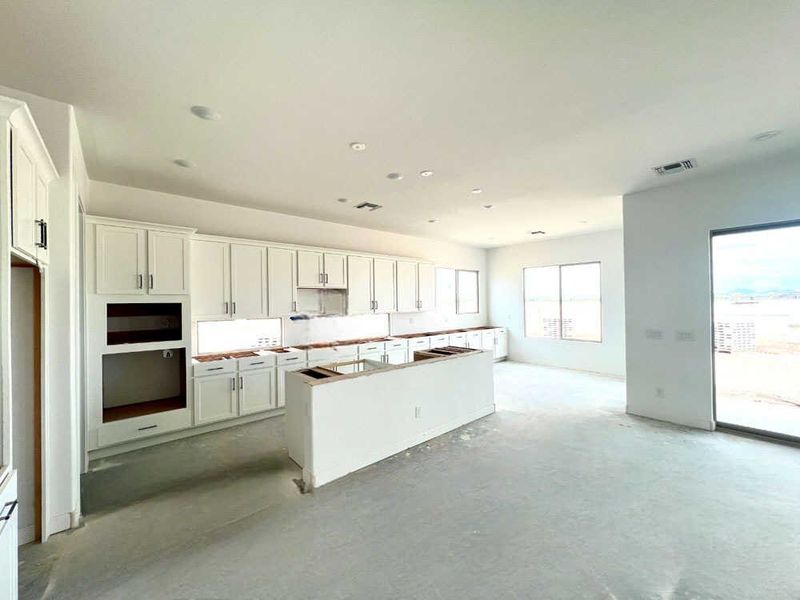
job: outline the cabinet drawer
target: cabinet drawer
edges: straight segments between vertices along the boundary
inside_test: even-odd
[[[299,352],[295,354],[278,354],[276,357],[276,363],[278,366],[285,365],[293,365],[305,363],[306,359],[306,352]]]
[[[405,340],[392,340],[385,343],[385,347],[386,351],[396,350],[401,349],[408,349],[408,342]]]
[[[225,359],[225,360],[212,361],[201,363],[197,363],[193,365],[193,373],[195,377],[207,375],[216,375],[235,372],[237,367],[236,360]]]
[[[256,357],[250,357],[238,359],[238,365],[239,371],[251,370],[254,369],[274,367],[275,365],[275,356],[258,356]]]
[[[448,335],[439,335],[429,338],[430,342],[430,348],[435,348],[448,346],[450,342]]]
[[[384,352],[386,345],[384,342],[372,342],[358,345],[358,355],[361,356],[363,355],[377,352],[382,353]]]
[[[467,341],[466,334],[462,333],[456,334],[450,334],[448,340],[450,345],[461,347],[466,347]]]
[[[98,447],[103,447],[187,428],[191,426],[191,416],[189,408],[133,418],[102,424],[98,429]]]
[[[429,349],[431,342],[431,338],[427,337],[420,337],[418,338],[413,338],[408,341],[408,348],[411,350]],[[446,338],[442,338],[444,339],[443,345],[446,345]]]

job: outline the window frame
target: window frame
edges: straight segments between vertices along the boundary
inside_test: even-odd
[[[455,314],[459,315],[466,314],[480,314],[480,271],[476,269],[455,269],[455,292],[456,300],[455,304],[456,310]],[[462,311],[460,304],[459,284],[460,274],[463,273],[474,273],[475,275],[476,311]]]
[[[603,269],[601,260],[586,261],[558,264],[560,263],[522,267],[522,299],[523,331],[525,339],[551,340],[557,342],[573,342],[603,344],[604,340],[603,297]],[[599,273],[599,303],[600,335],[598,339],[563,338],[563,301],[562,278],[562,268],[573,266],[593,265],[594,264],[598,265]],[[558,338],[553,338],[545,336],[528,335],[526,300],[525,271],[528,269],[549,268],[550,267],[558,267],[558,295],[559,323]]]

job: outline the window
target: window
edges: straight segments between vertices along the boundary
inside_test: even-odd
[[[456,285],[457,289],[456,300],[456,310],[457,314],[464,314],[479,313],[478,271],[464,270],[456,270]]]
[[[478,271],[470,270],[460,270],[449,268],[436,268],[436,305],[439,312],[450,314],[467,314],[479,312],[479,300]]]
[[[601,267],[599,262],[578,264],[527,268],[523,269],[524,287],[525,337],[543,337],[557,339],[601,342],[602,338],[601,295]]]

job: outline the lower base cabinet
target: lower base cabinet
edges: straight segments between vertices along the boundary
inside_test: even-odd
[[[284,365],[279,365],[276,369],[276,406],[279,408],[286,406],[286,397],[285,376],[287,372],[293,371],[305,368],[307,363],[302,362],[300,363],[296,363]]]
[[[239,415],[245,415],[260,412],[276,408],[274,388],[274,369],[258,369],[250,371],[240,372],[239,377]]]
[[[238,414],[237,375],[234,373],[195,378],[194,382],[195,424],[205,424],[236,417]]]
[[[18,599],[18,539],[17,490],[16,471],[12,470],[0,484],[0,525],[0,598],[14,600]]]

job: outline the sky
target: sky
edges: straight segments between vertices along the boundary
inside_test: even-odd
[[[796,291],[800,294],[800,226],[787,227],[714,236],[712,241],[714,290],[718,294],[729,294],[750,289],[757,293],[766,293],[776,291]]]

